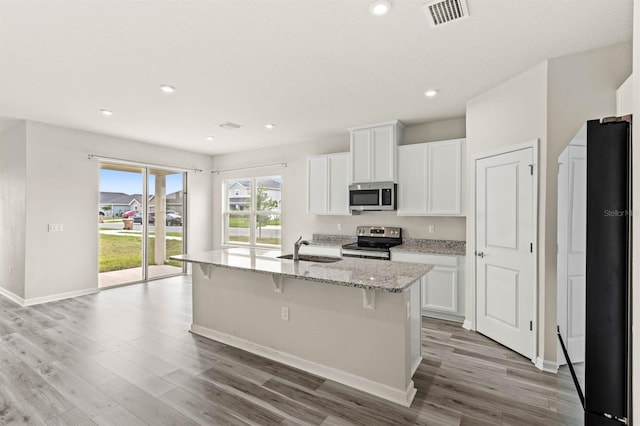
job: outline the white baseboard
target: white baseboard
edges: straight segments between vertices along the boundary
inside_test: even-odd
[[[24,306],[25,302],[25,299],[8,290],[4,288],[0,287],[0,295],[1,295],[18,304],[22,306]]]
[[[304,359],[230,335],[198,325],[192,323],[190,332],[255,354],[311,373],[343,384],[404,406],[409,407],[415,396],[416,392],[413,381],[410,382],[406,390],[397,389],[384,384],[375,382],[363,377],[354,375],[350,373]]]
[[[464,317],[459,315],[453,314],[449,314],[445,313],[426,310],[422,310],[422,316],[423,316],[440,319],[450,321],[462,323],[464,321]]]
[[[554,361],[545,360],[540,357],[537,357],[536,360],[535,364],[536,368],[537,368],[542,371],[554,374],[557,374],[558,370],[558,364]]]
[[[462,329],[463,328],[467,330],[473,330],[471,321],[465,319],[462,325]]]
[[[30,306],[49,302],[82,296],[99,292],[101,290],[98,288],[93,288],[91,289],[87,289],[69,292],[34,298],[25,299],[23,302],[23,306]]]

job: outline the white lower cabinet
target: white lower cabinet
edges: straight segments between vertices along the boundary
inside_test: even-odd
[[[435,267],[421,279],[421,299],[422,315],[462,322],[464,321],[465,287],[464,271],[465,263],[464,256],[427,254],[406,252],[391,252],[391,260],[416,263],[431,264]]]

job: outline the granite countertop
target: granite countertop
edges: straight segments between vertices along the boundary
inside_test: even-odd
[[[466,241],[446,240],[412,239],[403,239],[403,244],[391,248],[391,252],[407,252],[431,254],[453,255],[464,256],[466,255]]]
[[[390,251],[400,251],[416,253],[445,254],[459,256],[463,256],[467,254],[467,245],[466,241],[445,240],[425,240],[421,239],[405,238],[399,246],[392,247]]]
[[[466,241],[448,240],[420,239],[404,238],[403,244],[391,248],[391,251],[431,254],[453,255],[466,256]],[[341,246],[351,243],[358,241],[355,236],[332,234],[313,234],[313,238],[311,244],[319,246]]]
[[[314,234],[311,243],[312,245],[323,246],[344,246],[342,245],[353,243],[357,241],[357,237],[354,236],[333,234]]]
[[[171,259],[200,264],[205,264],[233,269],[246,270],[267,274],[331,284],[394,293],[402,292],[413,283],[432,269],[432,265],[354,258],[345,258],[333,263],[319,263],[302,261],[296,262],[292,260],[277,258],[283,253],[278,250],[255,249],[245,248],[231,248],[191,254],[171,256]]]

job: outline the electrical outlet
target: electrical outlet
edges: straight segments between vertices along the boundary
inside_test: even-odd
[[[48,224],[48,232],[62,232],[63,230],[63,224]]]
[[[343,224],[339,223],[337,224],[337,228],[339,231],[342,230],[342,225]]]
[[[287,307],[282,307],[281,314],[281,319],[287,321],[289,320],[289,308]]]
[[[429,225],[428,228],[428,233],[431,234],[435,233],[435,226],[433,225]]]

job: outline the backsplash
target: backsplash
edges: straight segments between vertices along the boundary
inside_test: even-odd
[[[332,235],[338,233],[344,236],[356,236],[356,226],[388,226],[401,227],[403,238],[442,240],[455,240],[464,241],[466,237],[466,217],[417,217],[399,216],[394,212],[366,212],[358,215],[348,216],[310,216],[313,223],[310,227],[317,234]],[[429,226],[434,226],[434,233],[429,233]]]
[[[354,235],[330,234],[313,234],[312,243],[316,245],[329,245],[331,246],[348,244],[351,243],[356,242],[357,239],[354,232]]]

